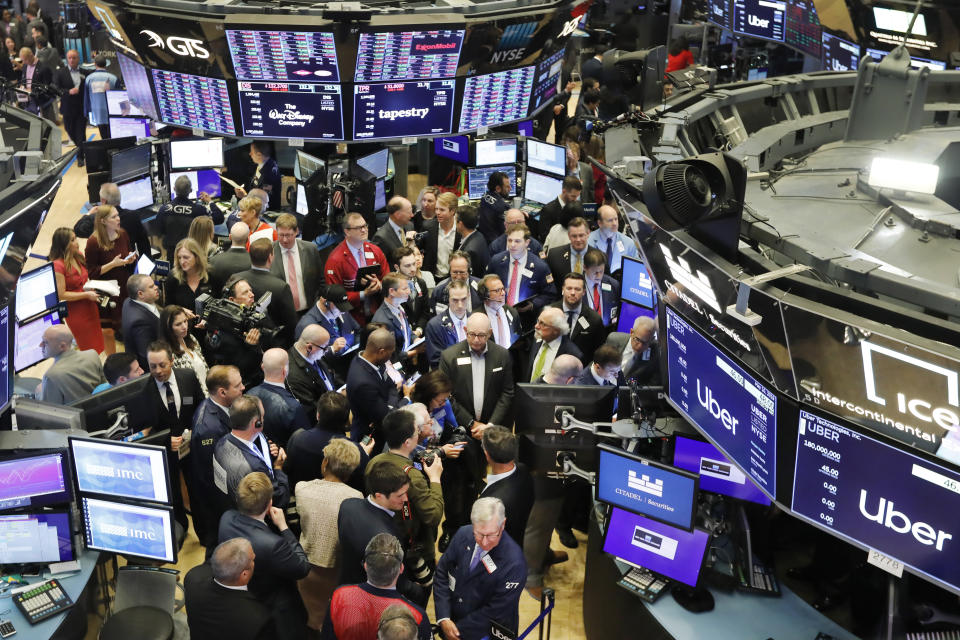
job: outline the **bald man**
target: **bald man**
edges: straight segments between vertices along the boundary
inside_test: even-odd
[[[298,429],[306,429],[311,427],[313,422],[309,417],[314,412],[307,412],[299,400],[286,385],[289,368],[289,353],[281,348],[271,348],[264,352],[261,366],[264,377],[264,382],[246,392],[259,398],[264,406],[263,431],[267,438],[282,447],[286,447],[290,436]]]
[[[228,250],[216,255],[210,260],[209,277],[212,290],[214,296],[219,296],[226,283],[233,274],[250,269],[251,263],[246,247],[250,231],[248,225],[242,222],[236,222],[230,228],[231,245]]]
[[[557,385],[563,385],[574,384],[583,371],[583,364],[577,357],[567,354],[562,354],[555,358],[549,370],[535,382],[544,384]]]
[[[392,256],[395,249],[405,245],[408,232],[414,232],[414,227],[412,223],[413,215],[412,203],[406,198],[399,196],[395,196],[387,203],[388,222],[379,228],[373,238],[373,242],[379,246],[386,256]]]
[[[313,416],[316,411],[316,402],[322,394],[328,391],[335,391],[342,386],[342,382],[323,359],[330,347],[330,333],[320,324],[310,324],[305,327],[296,342],[287,352],[289,359],[289,372],[287,376],[287,386],[301,404],[306,415]]]
[[[40,386],[39,399],[44,402],[63,405],[91,395],[93,390],[97,385],[106,382],[98,354],[93,350],[79,351],[73,348],[74,336],[66,324],[51,326],[43,333],[40,347],[44,358],[53,358],[54,362],[43,376]]]
[[[396,348],[396,340],[394,335],[389,329],[377,328],[369,335],[365,349],[351,362],[346,381],[347,395],[353,416],[353,423],[351,429],[351,438],[359,442],[365,435],[371,435],[378,442],[385,442],[382,432],[382,422],[386,414],[401,405],[401,391],[406,395],[409,391],[393,381],[386,371]]]
[[[531,225],[526,215],[521,209],[511,208],[506,211],[504,220],[506,228],[514,224],[524,224]],[[506,233],[499,236],[492,241],[489,247],[490,256],[493,256],[501,252],[506,250]],[[539,256],[543,250],[542,242],[531,236],[528,249]]]
[[[66,65],[58,68],[54,73],[53,84],[61,90],[60,109],[65,129],[77,150],[77,161],[79,166],[84,166],[84,159],[83,144],[85,140],[86,119],[83,107],[86,73],[80,69],[80,56],[76,50],[71,49],[66,52]]]

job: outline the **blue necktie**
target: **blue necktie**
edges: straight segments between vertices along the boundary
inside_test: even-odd
[[[609,237],[606,241],[607,272],[608,274],[612,272],[613,243],[613,238]]]
[[[272,466],[270,462],[269,457],[264,458],[263,451],[260,440],[263,436],[259,434],[253,442],[253,447],[258,457],[263,460],[268,470],[270,477],[273,478],[274,474]]]
[[[471,561],[469,569],[472,572],[476,567],[479,563],[483,555],[482,551],[478,554],[475,549],[474,555]]]
[[[319,362],[314,363],[314,367],[318,374],[321,378],[325,385],[328,390],[333,390],[333,386],[326,375]]]

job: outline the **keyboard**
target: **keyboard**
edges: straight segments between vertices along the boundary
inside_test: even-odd
[[[620,580],[617,584],[622,587],[633,593],[645,601],[651,603],[655,602],[660,596],[667,592],[670,581],[647,570],[638,568],[631,568]]]
[[[954,630],[949,630],[947,631],[931,631],[912,633],[907,633],[905,636],[906,640],[960,640],[960,631]]]
[[[14,603],[24,616],[31,624],[35,624],[59,613],[71,607],[74,603],[64,590],[58,580],[51,579],[33,586],[27,590],[17,593],[13,597]]]
[[[780,596],[780,591],[779,584],[774,572],[773,568],[765,566],[756,560],[753,564],[753,570],[751,575],[747,576],[748,566],[742,563],[737,566],[737,576],[739,580],[738,590],[751,592],[763,595]]]

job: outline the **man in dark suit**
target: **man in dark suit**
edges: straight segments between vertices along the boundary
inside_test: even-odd
[[[530,231],[525,225],[513,225],[507,231],[507,250],[491,258],[487,273],[496,274],[507,287],[506,296],[506,303],[516,308],[521,315],[529,313],[551,303],[557,296],[556,288],[549,268],[543,260],[528,250]]]
[[[388,258],[393,255],[394,250],[405,245],[407,232],[415,230],[412,223],[413,213],[412,205],[409,200],[401,196],[394,196],[387,204],[388,219],[386,223],[378,229],[373,238],[373,242],[377,245]]]
[[[394,336],[388,329],[377,328],[368,337],[365,350],[352,361],[347,378],[348,397],[354,418],[351,430],[351,438],[358,442],[366,435],[371,434],[376,441],[383,443],[382,420],[387,413],[400,405],[401,400],[398,387],[386,373],[385,367],[395,351],[396,343]]]
[[[319,325],[310,325],[305,328],[300,337],[287,352],[289,365],[286,382],[290,392],[300,404],[304,413],[308,416],[314,415],[317,400],[324,393],[337,390],[341,385],[341,381],[327,367],[323,358],[330,341],[329,333]]]
[[[582,385],[617,386],[626,384],[621,372],[622,353],[610,344],[603,344],[597,348],[593,354],[593,361],[585,368],[575,384]]]
[[[448,300],[448,288],[452,282],[457,281],[468,284],[470,289],[467,310],[479,309],[482,302],[478,293],[480,279],[470,275],[471,256],[460,250],[452,252],[449,261],[449,277],[437,283],[430,296],[430,306],[434,315],[440,314],[447,308]]]
[[[353,308],[342,285],[321,283],[317,284],[316,303],[301,317],[296,326],[294,338],[298,340],[304,328],[311,324],[318,324],[326,329],[334,342],[331,346],[331,352],[338,355],[343,349],[351,347],[355,344],[358,338],[357,332],[359,325],[348,312]],[[341,344],[337,344],[340,338],[344,338]]]
[[[479,230],[488,243],[493,241],[504,229],[505,212],[510,206],[507,198],[512,190],[509,177],[505,172],[497,171],[491,174],[488,179],[487,190],[481,198],[478,215],[479,219]]]
[[[267,438],[282,447],[286,447],[290,436],[298,429],[309,428],[313,422],[309,416],[314,412],[308,413],[286,385],[289,361],[288,353],[280,348],[271,348],[264,353],[262,364],[265,379],[261,384],[248,391],[249,395],[259,397],[264,407],[263,430]]]
[[[534,487],[533,480],[525,465],[515,462],[518,455],[518,439],[507,427],[495,425],[483,431],[482,446],[490,471],[486,478],[486,485],[479,497],[494,497],[500,499],[504,504],[506,516],[506,533],[522,548],[527,521],[534,502]]]
[[[586,304],[583,299],[586,285],[585,277],[578,273],[568,273],[562,279],[561,300],[551,305],[563,311],[569,330],[569,337],[587,359],[602,342],[606,333],[602,323],[601,317]]]
[[[476,208],[471,205],[465,205],[458,208],[457,219],[457,230],[462,239],[459,249],[470,256],[470,263],[471,273],[475,278],[483,275],[485,268],[490,259],[488,244],[486,239],[477,229],[478,217]]]
[[[84,159],[83,144],[86,140],[86,118],[83,107],[86,74],[80,67],[80,56],[76,50],[71,49],[66,52],[66,65],[58,68],[54,73],[53,84],[61,90],[60,109],[64,124],[64,128],[77,149],[77,161],[79,166],[84,166]]]
[[[273,256],[273,244],[268,238],[260,238],[251,243],[249,253],[252,268],[236,274],[235,279],[244,279],[250,284],[258,301],[266,293],[271,293],[271,299],[266,312],[276,325],[281,328],[277,338],[280,344],[290,344],[297,321],[297,316],[290,287],[285,281],[270,273]]]
[[[284,640],[301,640],[305,639],[306,613],[295,582],[305,577],[310,571],[309,561],[295,534],[288,528],[283,510],[272,505],[273,490],[271,480],[264,472],[253,472],[244,477],[237,488],[236,508],[223,513],[219,528],[219,537],[221,541],[239,537],[249,540],[254,550],[254,574],[250,581],[250,592],[270,608],[277,637]],[[280,534],[274,533],[266,521],[267,517]]]
[[[603,252],[594,248],[589,248],[584,260],[586,281],[586,289],[585,298],[587,305],[601,316],[605,327],[616,325],[619,309],[620,286],[618,282],[610,276],[605,274],[606,258]]]
[[[393,255],[394,270],[409,279],[410,292],[407,302],[403,303],[403,307],[414,328],[422,331],[430,318],[430,308],[429,293],[425,281],[417,276],[416,253],[413,247],[409,246],[396,248]]]
[[[30,48],[24,47],[19,51],[22,62],[19,75],[18,88],[31,92],[32,95],[18,94],[17,98],[21,107],[33,113],[37,113],[48,119],[54,120],[52,107],[55,99],[52,93],[43,93],[39,91],[34,94],[35,89],[45,85],[50,85],[53,81],[53,70],[39,61]]]
[[[589,231],[587,221],[581,217],[576,217],[569,222],[567,229],[569,243],[552,248],[547,254],[545,260],[552,273],[558,292],[561,290],[563,277],[569,272],[584,274],[584,260],[588,245]]]
[[[297,218],[290,214],[282,214],[277,218],[276,227],[279,241],[273,245],[273,256],[270,272],[288,284],[290,288],[295,310],[299,313],[306,311],[317,296],[317,285],[323,281],[323,267],[319,253],[315,244],[298,239],[298,225]]]
[[[411,292],[409,279],[398,273],[392,272],[387,274],[382,280],[383,302],[374,315],[371,321],[383,324],[394,334],[397,350],[397,360],[402,362],[413,355],[408,351],[416,336],[412,321],[403,307],[404,303],[408,300]]]
[[[159,288],[150,276],[143,274],[134,274],[127,279],[127,296],[122,308],[122,324],[123,338],[126,350],[135,353],[144,371],[148,369],[147,346],[159,337],[159,310],[156,304],[160,296]]]
[[[517,340],[520,336],[522,331],[520,316],[515,308],[505,303],[506,289],[500,277],[494,274],[488,274],[482,279],[478,292],[483,301],[483,310],[490,319],[493,340],[497,344],[509,349]]]
[[[615,332],[608,337],[607,342],[622,354],[621,367],[622,374],[625,379],[634,379],[642,386],[655,386],[661,384],[660,359],[656,331],[656,322],[651,318],[643,316],[636,318],[630,334]]]
[[[427,220],[423,223],[426,234],[420,244],[423,252],[423,259],[422,270],[431,272],[435,275],[438,281],[448,273],[446,264],[442,264],[440,257],[441,241],[445,241],[445,246],[451,252],[460,249],[461,238],[457,230],[456,212],[445,206],[437,207],[437,214],[435,220]]]
[[[561,191],[556,200],[552,200],[541,208],[539,216],[538,233],[538,239],[544,241],[554,225],[559,224],[566,226],[567,222],[565,211],[569,205],[575,202],[579,199],[582,189],[582,184],[579,179],[573,176],[566,176],[562,182]]]
[[[247,251],[246,246],[250,231],[248,226],[242,222],[236,222],[230,229],[231,246],[224,252],[217,255],[210,259],[209,275],[212,291],[219,296],[226,283],[235,274],[250,269],[251,264],[250,257]]]
[[[542,310],[535,326],[535,341],[518,377],[524,382],[534,382],[549,370],[558,355],[572,355],[582,362],[583,354],[567,334],[569,330],[565,316],[561,310],[554,307],[548,307]]]
[[[269,608],[247,589],[255,570],[254,551],[249,540],[239,537],[227,540],[217,546],[208,563],[197,565],[187,573],[184,579],[184,588],[189,630],[192,638],[212,638],[222,636],[238,640],[269,640],[274,637]]]
[[[447,309],[430,319],[425,329],[427,360],[430,369],[436,369],[439,365],[442,351],[449,347],[466,340],[467,305],[470,297],[468,285],[460,280],[451,283],[448,289],[448,305]]]
[[[526,213],[519,209],[511,208],[506,211],[504,219],[505,225],[504,229],[515,224],[525,224],[532,228],[531,223]],[[489,245],[489,250],[491,257],[506,250],[506,235],[505,231],[495,238]],[[528,249],[537,255],[541,255],[543,248],[542,244],[535,237],[531,237]]]

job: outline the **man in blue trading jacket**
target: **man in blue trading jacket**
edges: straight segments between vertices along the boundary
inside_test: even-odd
[[[505,213],[511,206],[506,199],[510,192],[510,181],[508,176],[505,172],[495,171],[488,179],[487,191],[481,198],[478,212],[479,216],[478,229],[488,243],[493,242],[504,230],[504,219]]]
[[[504,504],[497,498],[478,498],[471,510],[471,525],[461,527],[454,536],[447,550],[439,561],[434,581],[435,616],[444,637],[448,640],[480,640],[490,635],[491,623],[496,622],[516,634],[519,621],[519,599],[526,581],[527,569],[521,548],[504,530],[506,518]]]
[[[298,399],[287,387],[286,381],[289,370],[289,355],[283,348],[271,348],[264,353],[262,363],[264,379],[261,384],[249,390],[247,394],[259,397],[264,407],[264,434],[272,441],[285,448],[291,435],[298,429],[308,429],[314,424],[310,417],[315,411],[306,412]]]
[[[431,319],[427,324],[425,334],[428,363],[430,369],[435,369],[439,366],[441,354],[444,349],[466,340],[466,334],[467,308],[470,297],[469,287],[465,282],[453,281],[448,288],[448,308]]]
[[[281,207],[281,174],[276,160],[271,157],[270,143],[262,141],[256,141],[251,143],[249,155],[253,162],[257,167],[253,176],[248,182],[249,188],[240,187],[235,190],[235,194],[238,199],[245,198],[250,190],[261,189],[268,193],[269,198],[268,209],[274,211],[279,211]]]
[[[556,290],[550,269],[544,261],[528,250],[530,232],[527,225],[512,225],[507,231],[507,250],[493,257],[487,272],[498,275],[507,288],[506,297],[506,304],[515,307],[519,313],[523,314],[550,304],[556,297]]]
[[[215,225],[223,223],[224,217],[222,212],[216,207],[210,208],[209,203],[212,197],[204,192],[198,192],[198,198],[201,202],[190,200],[189,195],[193,190],[193,186],[189,176],[181,175],[175,180],[173,189],[175,196],[171,202],[161,206],[157,214],[157,219],[167,260],[173,264],[177,258],[173,255],[176,244],[181,240],[187,237],[190,227],[194,219],[203,216],[211,216]]]

